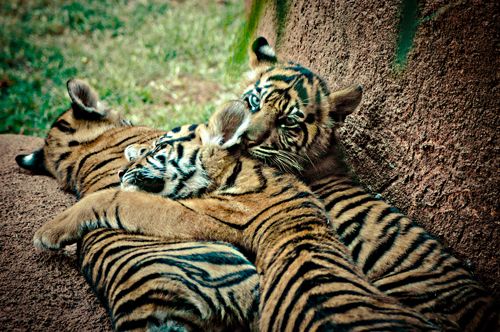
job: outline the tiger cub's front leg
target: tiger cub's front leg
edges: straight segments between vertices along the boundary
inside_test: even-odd
[[[98,228],[115,228],[145,234],[159,236],[166,238],[203,240],[220,239],[221,233],[220,225],[214,220],[189,208],[190,202],[186,200],[185,204],[158,196],[140,192],[127,192],[116,189],[110,189],[90,194],[52,220],[43,225],[34,235],[34,245],[41,249],[58,249],[68,244],[76,242],[87,231]]]

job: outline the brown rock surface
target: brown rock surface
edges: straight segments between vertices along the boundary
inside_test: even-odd
[[[43,140],[39,138],[13,135],[0,135],[0,317],[0,330],[8,331],[110,331],[111,327],[107,314],[77,269],[74,246],[60,253],[37,252],[33,246],[32,239],[35,229],[74,203],[75,199],[60,189],[54,179],[46,176],[34,176],[18,167],[14,159],[17,154],[29,153],[43,145]]]
[[[381,193],[384,198],[405,212],[446,243],[498,297],[500,293],[500,253],[499,210],[500,166],[498,132],[500,127],[498,70],[500,59],[495,48],[498,44],[500,27],[498,1],[462,1],[446,2],[438,0],[419,1],[420,20],[405,70],[397,71],[393,64],[398,38],[401,4],[413,1],[321,1],[298,0],[269,2],[261,17],[257,33],[264,36],[276,46],[278,21],[275,3],[288,3],[289,8],[277,48],[278,54],[283,58],[296,61],[317,71],[335,88],[359,82],[366,90],[358,113],[349,117],[341,133],[341,140],[345,146],[347,159],[360,181],[375,193]]]

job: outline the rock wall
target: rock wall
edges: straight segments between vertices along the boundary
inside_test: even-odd
[[[360,181],[374,193],[379,193],[387,200],[405,212],[446,243],[496,295],[500,295],[500,277],[499,254],[500,250],[499,217],[500,159],[498,154],[500,97],[498,80],[499,56],[495,49],[498,45],[500,28],[498,1],[418,1],[414,0],[392,1],[348,1],[290,0],[267,2],[260,16],[256,35],[263,35],[274,45],[282,58],[296,61],[320,73],[334,89],[358,82],[365,87],[364,98],[357,114],[350,116],[341,132],[341,141],[345,145],[347,160]]]

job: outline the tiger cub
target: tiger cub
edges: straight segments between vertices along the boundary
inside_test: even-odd
[[[495,318],[493,300],[488,293],[444,246],[420,226],[383,201],[376,199],[350,180],[337,150],[335,131],[341,120],[354,111],[360,102],[362,94],[362,87],[354,86],[345,90],[331,93],[323,79],[302,66],[292,63],[279,63],[273,50],[264,38],[259,38],[252,44],[251,60],[254,70],[254,79],[242,95],[252,112],[251,122],[244,138],[245,148],[250,155],[285,171],[297,173],[309,184],[325,205],[333,227],[344,244],[349,248],[355,262],[373,283],[384,293],[417,310],[446,329],[456,328],[467,331],[494,330]]]
[[[84,237],[79,246],[80,269],[107,308],[110,314],[114,330],[123,331],[154,329],[170,329],[178,331],[196,331],[255,330],[258,304],[258,276],[252,263],[239,251],[228,243],[214,242],[185,242],[166,241],[153,237],[146,237],[110,229],[91,232]],[[119,186],[120,182],[118,173],[127,163],[124,154],[125,147],[133,143],[140,144],[151,143],[166,132],[143,127],[133,127],[115,111],[105,108],[93,90],[81,80],[70,80],[66,86],[73,105],[55,121],[46,138],[43,148],[28,155],[20,155],[15,159],[21,167],[40,173],[45,172],[55,177],[63,188],[83,198],[96,191]],[[194,129],[190,125],[169,135],[184,135]]]
[[[353,264],[345,247],[337,239],[328,224],[323,205],[304,184],[288,174],[278,171],[240,153],[237,146],[250,121],[250,114],[242,103],[237,102],[211,116],[208,127],[199,126],[194,135],[162,139],[144,156],[135,161],[122,175],[122,190],[104,190],[88,196],[39,229],[34,236],[34,244],[41,249],[57,249],[80,238],[86,231],[98,228],[116,228],[166,238],[227,241],[255,254],[255,264],[261,277],[259,313],[259,331],[389,330],[438,330],[419,314],[402,306],[366,281],[360,270]]]

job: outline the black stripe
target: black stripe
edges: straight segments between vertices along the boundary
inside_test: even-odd
[[[278,210],[266,218],[261,220],[257,226],[252,233],[254,237],[252,242],[260,242],[270,229],[275,230],[283,223],[290,223],[295,220],[299,219],[304,218],[314,217],[321,220],[321,224],[324,224],[323,220],[319,214],[312,213],[303,211],[298,215],[293,216],[289,216],[291,212],[304,209],[310,208],[314,210],[321,209],[313,203],[308,201],[301,204],[297,204],[282,210]],[[281,219],[275,220],[272,219],[277,216],[281,217]]]
[[[381,317],[387,317],[385,320],[389,325],[385,328],[381,330],[385,331],[403,331],[408,330],[412,331],[415,329],[408,329],[410,326],[421,327],[417,330],[424,330],[423,327],[430,329],[430,324],[422,318],[414,314],[398,311],[396,314],[394,311],[386,310],[386,314],[384,316],[383,309],[373,304],[360,301],[335,306],[332,308],[323,308],[320,310],[315,311],[313,317],[303,331],[307,331],[311,330],[312,325],[325,319],[325,317],[340,315],[345,314],[350,311],[359,308],[366,308],[379,312]],[[348,331],[352,330],[349,326],[363,325],[367,324],[367,331],[375,331],[379,330],[372,326],[374,320],[358,321],[357,320],[352,322],[342,324],[342,326],[336,323],[336,325],[340,331]],[[417,325],[416,325],[405,319],[405,317],[417,320],[422,323]],[[382,321],[381,319],[377,319],[376,322]]]
[[[119,179],[118,174],[118,168],[112,169],[106,170],[100,174],[97,174],[92,177],[89,181],[85,182],[82,183],[82,187],[83,185],[87,192],[88,191],[90,187],[91,187],[100,181],[104,179],[105,180],[109,180],[113,178],[117,180]]]
[[[184,152],[184,148],[182,144],[178,144],[176,148],[177,158],[177,160],[181,160],[183,158]]]
[[[300,255],[302,251],[311,252],[321,252],[325,250],[321,248],[317,249],[317,244],[305,243],[306,242],[300,243],[300,241],[310,240],[317,242],[317,236],[313,235],[306,235],[299,238],[294,238],[284,243],[279,250],[273,254],[272,262],[276,260],[275,258],[279,256],[283,252],[284,248],[290,249],[291,244],[299,243],[300,244],[294,246],[292,251],[286,261],[282,263],[281,269],[281,273],[275,275],[272,283],[270,288],[274,289],[278,283],[282,282],[285,274],[289,273],[289,267],[296,259]],[[367,292],[368,293],[372,292],[364,286],[351,280],[345,279],[348,284],[354,285],[359,288]],[[334,253],[330,251],[329,254],[336,258],[328,262],[331,264],[338,258],[338,253]],[[267,301],[270,294],[263,293],[263,301]],[[338,278],[332,280],[339,280],[340,276],[332,276],[332,278]],[[344,259],[341,256],[340,259]]]
[[[115,219],[117,223],[117,227],[120,229],[124,229],[124,227],[121,221],[119,214],[119,205],[116,205],[115,210]]]
[[[193,153],[189,159],[189,164],[195,166],[196,164],[196,160],[198,155],[200,151],[200,148],[197,148]]]
[[[397,269],[415,250],[426,242],[431,239],[429,235],[427,233],[423,232],[424,233],[420,233],[416,239],[414,239],[410,246],[407,249],[395,262],[385,268],[386,273],[388,273]]]
[[[234,166],[231,174],[227,179],[223,186],[222,185],[221,190],[225,190],[233,187],[237,178],[241,172],[242,168],[242,164],[241,160],[238,160]]]
[[[201,248],[205,246],[192,246],[181,248],[164,249],[165,243],[156,240],[152,241],[148,241],[144,240],[136,241],[132,239],[127,239],[128,242],[138,242],[135,244],[121,245],[121,246],[113,248],[107,251],[102,261],[108,260],[108,263],[104,271],[100,270],[96,279],[96,284],[100,284],[101,277],[106,278],[107,282],[106,288],[104,292],[109,293],[109,288],[113,286],[118,275],[129,262],[136,258],[141,256],[145,259],[152,255],[152,258],[159,257],[168,256],[168,253]],[[115,267],[115,272],[110,276],[111,267]],[[121,261],[119,265],[116,263],[124,257],[127,259]],[[110,257],[116,254],[120,254],[114,258]],[[119,286],[123,281],[115,283]]]
[[[65,171],[66,173],[65,183],[68,189],[68,190],[73,191],[76,189],[71,185],[72,183],[72,179],[73,165],[69,165],[66,169]]]
[[[119,182],[113,182],[111,183],[106,185],[102,187],[96,189],[96,191],[103,190],[111,188],[115,188],[120,186],[122,184]]]
[[[263,214],[272,209],[276,207],[291,201],[297,200],[303,198],[307,198],[312,196],[312,194],[308,192],[299,192],[293,196],[279,201],[272,204],[268,206],[260,211],[244,224],[238,229],[244,229],[247,227]]]
[[[378,261],[382,256],[390,250],[396,240],[400,235],[400,229],[398,224],[393,233],[386,238],[383,242],[379,243],[377,247],[369,254],[363,265],[363,272],[366,274]]]
[[[361,206],[366,203],[375,201],[376,200],[372,197],[368,195],[368,196],[356,201],[353,201],[347,204],[341,209],[338,211],[337,212],[333,218],[337,218],[341,216],[344,213],[354,208]]]
[[[309,103],[309,97],[307,91],[307,90],[304,86],[304,81],[303,79],[299,79],[294,85],[293,87],[302,103],[302,104],[305,108]]]
[[[81,178],[85,178],[92,175],[93,172],[101,168],[109,163],[118,159],[124,158],[123,157],[123,151],[118,151],[120,152],[116,152],[120,155],[116,157],[112,157],[108,159],[106,159],[96,164],[87,171],[85,175],[81,176]]]
[[[107,150],[121,145],[126,142],[135,138],[137,137],[135,136],[130,136],[132,137],[127,137],[123,139],[117,143],[112,146],[106,146],[106,147],[102,149],[88,154],[81,159],[78,165],[76,173],[79,174],[81,169],[86,161],[91,157],[100,153],[102,153]]]
[[[287,279],[283,278],[283,273],[278,276],[274,275],[271,284],[263,285],[264,289],[261,295],[263,303],[268,303],[278,284],[282,285],[285,284],[284,289],[292,289],[295,284],[309,272],[318,270],[324,268],[313,261],[306,261],[294,272],[293,276],[290,276],[291,271],[284,266],[282,268],[286,270]],[[277,300],[274,301],[273,309],[269,316],[269,320],[271,323],[276,321],[278,317],[278,311],[282,309],[285,298],[290,293],[286,292],[281,292]],[[320,282],[317,284],[323,284],[327,280],[331,280],[330,277],[335,278],[335,276],[328,275],[319,275]],[[289,260],[285,262],[287,267],[294,262]],[[296,256],[300,256],[300,249]],[[309,280],[304,279],[304,282],[308,282]],[[285,317],[288,319],[291,317]]]
[[[185,187],[187,182],[196,174],[197,170],[193,169],[186,173],[182,173],[182,177],[179,180],[177,184],[172,191],[172,193],[168,195],[168,197],[173,199],[175,199],[173,200],[186,198],[192,195],[192,192],[188,192],[184,195],[180,195],[179,192]],[[179,171],[181,171],[180,168]]]
[[[92,211],[94,215],[95,220],[97,223],[98,227],[101,226],[101,227],[103,226],[106,228],[112,228],[108,220],[107,219],[106,214],[102,219],[99,215],[96,209],[92,208]],[[105,211],[104,213],[106,213]]]
[[[292,82],[296,77],[295,75],[289,76],[281,74],[277,74],[277,75],[270,76],[268,79],[268,81],[279,81],[283,82],[288,83]]]
[[[358,229],[358,234],[360,229],[363,225],[370,211],[371,211],[369,206],[363,210],[341,224],[336,228],[336,231],[342,239],[343,238],[344,238],[344,234],[345,232],[351,225],[356,224],[359,226],[354,229]],[[348,242],[349,243],[354,239],[351,239],[351,241],[347,240],[348,241],[344,242],[344,239],[343,240],[344,243]]]
[[[331,179],[327,178],[322,179],[321,182],[313,184],[310,187],[314,192],[318,194],[322,194],[324,190],[326,190],[332,187],[336,188],[341,185],[346,187],[340,189],[348,190],[347,186],[352,187],[348,189],[353,189],[357,188],[357,187],[353,185],[349,178],[340,178],[337,176],[333,176]],[[319,193],[317,192],[320,191]]]
[[[317,218],[319,217],[314,214],[308,214],[306,215],[299,215],[290,217],[288,216],[283,217],[272,223],[263,231],[257,234],[258,238],[254,238],[252,242],[258,241],[256,245],[262,246],[262,241],[266,242],[269,233],[278,235],[283,234],[288,234],[287,231],[295,235],[295,236],[302,231],[313,231],[324,224],[322,220]]]
[[[270,195],[270,197],[275,197],[280,196],[285,193],[291,190],[294,186],[290,184],[286,184],[288,185],[282,187],[279,191]]]
[[[300,147],[304,147],[307,146],[308,141],[309,137],[307,126],[302,122],[298,124],[303,134],[302,142],[301,143]]]
[[[358,261],[359,255],[363,245],[363,241],[360,240],[355,246],[352,251],[352,254],[351,254],[354,261],[356,264]]]
[[[421,272],[423,266],[425,266],[424,260],[432,253],[433,253],[437,246],[436,242],[432,243],[431,243],[423,253],[418,254],[418,259],[414,261],[411,265],[406,267],[403,269],[398,270],[397,274],[401,274],[412,270],[416,270],[420,272]],[[428,269],[432,271],[432,268]],[[407,261],[405,265],[408,263]]]
[[[233,291],[229,291],[228,293],[229,301],[231,305],[231,308],[236,311],[238,319],[243,320],[244,320],[246,316],[244,312],[243,313],[243,309],[240,304],[239,297],[238,299],[234,296],[234,292]],[[224,303],[224,301],[221,302]]]
[[[437,279],[441,277],[451,271],[456,269],[453,267],[445,267],[442,271],[433,273],[429,272],[424,274],[410,275],[405,278],[401,279],[385,284],[377,286],[380,290],[384,292],[389,291],[396,288],[409,285],[413,283],[424,282],[433,279]],[[438,286],[439,284],[443,284],[448,285],[453,279],[447,279],[440,283],[434,281],[433,286]],[[460,275],[456,277],[461,280],[470,278],[467,276]]]
[[[67,159],[71,154],[71,152],[69,151],[67,152],[65,152],[59,155],[58,159],[55,161],[54,165],[56,170],[58,170],[61,162]]]
[[[108,279],[108,283],[105,291],[108,292],[109,288],[115,283],[115,279],[118,278],[118,275],[125,265],[129,264],[129,262],[136,258],[141,256],[145,256],[145,254],[141,252],[134,252],[124,261],[122,261],[117,267],[116,262],[119,258],[116,259],[110,262],[104,274]],[[116,283],[119,285],[129,278],[137,270],[139,266],[142,266],[148,264],[143,258],[143,261],[136,264],[131,268],[127,270],[127,274],[123,275],[121,279]],[[160,254],[156,253],[156,255],[152,258],[159,256],[161,257],[166,255],[166,253],[179,251],[178,247],[173,249],[162,249]],[[190,250],[198,248],[203,248],[203,246],[193,246],[180,249],[182,250]],[[115,271],[111,277],[109,277],[109,270],[111,269],[111,265],[115,267]],[[164,258],[168,260],[168,256]],[[170,263],[174,263],[175,267],[175,261]],[[159,244],[153,244],[156,246]],[[159,262],[163,262],[161,259]],[[156,264],[156,261],[152,262]],[[151,244],[147,246],[152,246]]]
[[[326,212],[327,211],[331,211],[333,206],[342,201],[357,197],[358,196],[365,195],[367,194],[361,191],[356,191],[356,192],[346,195],[341,195],[333,199],[325,205]]]
[[[306,314],[318,307],[322,307],[322,305],[330,300],[335,297],[345,295],[359,295],[359,293],[353,291],[347,290],[338,290],[336,291],[328,291],[323,293],[317,294],[309,294],[305,305],[298,313],[298,314],[294,319],[294,323],[290,331],[299,331],[299,326],[305,319]],[[283,317],[290,317],[291,312],[294,308],[293,309],[293,305],[289,305],[285,313],[288,315],[283,315]],[[296,301],[292,301],[291,304],[296,303]],[[297,292],[296,296],[301,294]]]
[[[62,119],[57,121],[56,122],[52,127],[54,127],[61,131],[62,132],[72,134],[76,132],[76,129],[72,128],[70,123],[69,123],[65,120]]]
[[[498,314],[494,313],[494,307],[489,303],[484,303],[488,300],[478,301],[471,307],[467,309],[465,313],[462,313],[458,321],[458,325],[464,328],[464,330],[473,330],[464,327],[471,325],[469,324],[476,318],[478,318],[478,314],[482,309],[483,311],[480,319],[478,319],[480,325],[485,325],[491,327],[491,329],[487,328],[482,329],[478,326],[476,327],[476,331],[492,331],[496,328],[498,328]],[[490,320],[489,323],[485,321]]]
[[[121,278],[116,280],[117,285],[124,285],[125,280],[129,280],[132,276],[139,272],[147,266],[158,264],[163,264],[176,266],[181,269],[184,267],[180,264],[178,260],[168,257],[155,257],[152,259],[142,259],[132,266],[123,274]],[[170,275],[170,278],[179,282],[202,298],[207,304],[211,310],[216,311],[215,305],[210,297],[200,290],[198,286],[200,284],[198,279],[198,284],[195,284],[178,275]],[[122,289],[113,299],[115,302],[119,302],[121,298],[122,298],[132,291],[143,285],[142,279],[126,289]],[[191,270],[185,271],[186,275],[190,275],[194,272]],[[194,265],[190,265],[191,269],[197,269]]]
[[[181,297],[179,293],[173,292],[166,289],[162,289],[154,288],[156,289],[144,288],[148,291],[133,299],[129,299],[123,302],[118,306],[113,308],[114,313],[120,313],[114,318],[117,319],[121,316],[128,314],[140,307],[150,304],[156,304],[164,307],[167,306],[175,311],[186,312],[190,312],[197,316],[202,316],[202,314],[196,305],[192,303],[185,297]],[[142,278],[134,284],[134,290],[144,285],[148,281],[156,279],[162,280],[165,277],[160,273],[154,273]],[[159,299],[152,297],[155,295],[159,295],[176,300],[168,301],[168,302],[163,299]],[[113,298],[114,303],[118,303],[121,297],[117,297]]]

